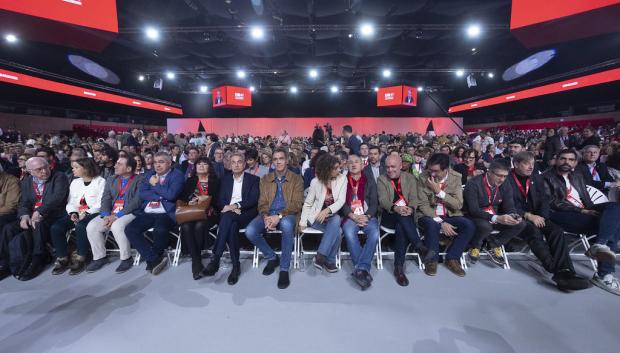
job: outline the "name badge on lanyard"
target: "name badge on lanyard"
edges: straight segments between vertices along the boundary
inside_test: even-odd
[[[404,197],[402,193],[401,186],[401,182],[399,178],[397,186],[392,179],[391,182],[395,189],[399,198],[394,204],[396,206],[408,206],[408,204]]]
[[[440,217],[446,216],[446,210],[445,206],[444,201],[438,198],[436,209],[436,215]],[[440,182],[440,187],[441,191],[443,191],[445,187],[445,184],[441,183]]]
[[[354,214],[357,215],[363,215],[364,213],[364,207],[361,201],[358,197],[359,183],[360,183],[359,179],[355,184],[351,176],[348,177],[349,181],[349,182],[352,187],[352,195],[351,208]]]
[[[498,193],[499,187],[496,187],[495,190],[493,197],[491,197],[491,191],[486,175],[483,178],[488,198],[489,204],[489,206],[484,209],[484,213],[485,212],[495,216],[496,212],[493,207],[493,203],[494,203]]]
[[[34,181],[33,183],[33,187],[35,195],[35,199],[34,210],[36,210],[40,207],[42,206],[42,195],[44,191],[45,187],[45,184],[42,185],[41,189],[40,191],[38,186]]]
[[[80,205],[78,209],[78,213],[80,214],[84,214],[89,208],[89,207],[86,202],[85,197],[84,195],[80,200]]]
[[[119,191],[118,196],[113,205],[113,208],[112,213],[115,214],[123,210],[125,201],[124,198],[126,193],[129,188],[135,177],[136,176],[132,175],[125,185],[125,187],[122,187],[122,180],[123,179],[119,178],[118,183],[118,189]]]

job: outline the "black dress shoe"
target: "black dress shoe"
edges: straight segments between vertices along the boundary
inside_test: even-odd
[[[202,272],[204,271],[204,266],[203,266],[201,261],[192,261],[192,270],[193,278],[194,280],[198,280],[202,278],[203,276]]]
[[[238,281],[240,274],[240,265],[238,264],[234,265],[233,266],[230,274],[228,277],[227,281],[229,285],[235,285]]]
[[[570,270],[564,270],[560,271],[553,276],[552,279],[556,284],[557,288],[561,290],[580,290],[590,288],[591,284],[589,280],[578,275]]]
[[[404,269],[405,268],[401,265],[402,266],[395,266],[394,270],[394,274],[396,281],[399,285],[404,287],[409,285],[409,281],[405,274]]]
[[[290,285],[289,272],[287,271],[280,271],[278,280],[277,285],[279,289],[285,289]]]
[[[19,278],[17,278],[21,281],[28,281],[33,279],[39,275],[43,269],[43,267],[41,263],[37,261],[34,261],[30,263],[30,264],[25,270],[23,273],[19,274]]]
[[[267,276],[272,274],[274,273],[276,268],[279,266],[280,262],[280,260],[278,256],[276,254],[276,258],[268,261],[262,273]]]
[[[370,280],[369,282],[366,276],[367,272],[363,270],[357,269],[351,275],[355,281],[360,287],[362,291],[363,291],[367,289],[371,286]]]
[[[220,262],[219,259],[214,258],[207,264],[206,268],[202,271],[202,275],[207,277],[214,276],[218,271],[220,266]]]
[[[168,258],[166,255],[162,255],[159,259],[154,262],[154,265],[151,272],[154,275],[159,275],[167,266],[168,262]]]
[[[8,267],[3,266],[1,267],[0,268],[0,281],[9,276],[11,273]]]

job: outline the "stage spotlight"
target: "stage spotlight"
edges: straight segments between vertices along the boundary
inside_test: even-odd
[[[298,92],[298,88],[295,86],[291,86],[290,88],[290,92],[294,94],[296,94]]]
[[[424,87],[422,86],[418,86],[417,89],[418,92],[423,92],[424,91]]]
[[[318,76],[318,71],[316,69],[313,69],[309,70],[308,74],[310,78],[316,79]]]
[[[362,23],[359,28],[359,31],[362,37],[365,38],[369,38],[373,36],[375,32],[375,26],[369,23]]]
[[[237,78],[243,79],[246,78],[246,72],[243,70],[238,70],[236,76],[237,74]]]
[[[348,35],[348,38],[352,38],[353,36],[352,32],[351,34],[350,32]]]
[[[472,52],[476,52],[477,50],[475,47],[471,49]]]
[[[330,91],[333,93],[338,93],[339,91],[338,87],[336,85],[332,85],[330,88]]]
[[[201,85],[200,88],[199,87],[201,93],[207,93],[208,89],[208,87],[204,85]]]
[[[166,73],[166,77],[169,79],[175,79],[176,76],[174,72],[169,71]]]
[[[5,40],[9,43],[16,43],[18,40],[17,36],[14,34],[10,33],[5,35]]]
[[[259,26],[252,26],[250,29],[250,34],[252,38],[256,40],[260,40],[264,39],[265,33],[263,27]]]
[[[146,37],[152,40],[155,40],[159,39],[160,33],[156,28],[152,27],[147,27],[145,30]]]
[[[144,81],[145,80],[145,76],[143,75],[139,75],[138,78],[139,81]]]
[[[255,92],[255,86],[250,86],[249,89],[251,92]]]
[[[490,79],[494,78],[494,74],[491,72],[490,72],[487,74],[488,78],[492,78]]]
[[[374,91],[377,92],[379,91],[379,87],[374,87]]]
[[[476,24],[471,24],[467,27],[466,32],[469,38],[475,38],[479,37],[481,33],[481,29],[480,25]]]
[[[457,69],[455,72],[456,76],[458,77],[462,77],[464,75],[465,71],[462,69]]]
[[[382,72],[382,74],[384,78],[388,78],[391,77],[392,71],[388,69],[384,69]]]

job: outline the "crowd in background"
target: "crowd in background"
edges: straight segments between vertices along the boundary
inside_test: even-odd
[[[52,178],[60,179],[56,187],[68,189],[53,202],[55,209],[46,211],[56,219],[42,238],[50,244],[55,258],[54,273],[96,271],[107,263],[104,235],[115,224],[127,233],[118,272],[127,271],[132,263],[131,246],[140,251],[151,273],[159,273],[165,266],[165,258],[156,250],[165,248],[168,231],[174,226],[174,201],[181,199],[194,204],[203,201],[206,195],[213,197],[213,211],[201,222],[181,225],[187,252],[192,256],[192,273],[196,279],[214,274],[219,268],[219,257],[226,248],[238,248],[235,237],[224,236],[212,243],[202,235],[219,222],[220,233],[232,233],[248,226],[248,237],[269,259],[264,273],[269,274],[280,266],[279,288],[288,286],[289,257],[275,254],[261,239],[262,230],[277,227],[299,228],[312,227],[322,230],[326,237],[342,227],[350,249],[356,247],[345,227],[364,229],[376,218],[389,219],[393,227],[422,254],[430,276],[435,274],[439,250],[429,233],[446,233],[462,240],[453,255],[469,249],[469,259],[475,263],[485,247],[494,262],[502,264],[501,246],[524,231],[528,222],[543,230],[547,239],[558,231],[547,227],[541,217],[549,220],[551,216],[516,211],[512,202],[507,206],[516,223],[494,208],[496,201],[489,191],[489,201],[476,221],[473,198],[477,191],[484,198],[485,184],[501,195],[509,181],[522,188],[519,177],[526,176],[527,189],[540,175],[543,198],[554,194],[553,171],[567,167],[574,153],[574,165],[567,180],[564,198],[577,197],[569,208],[559,201],[551,205],[557,223],[562,223],[560,212],[585,210],[582,215],[602,218],[616,215],[615,201],[620,184],[620,128],[614,125],[593,127],[531,130],[493,130],[455,135],[441,135],[412,133],[363,135],[346,125],[337,137],[329,124],[322,127],[318,125],[308,137],[290,136],[285,129],[275,136],[227,135],[222,137],[212,133],[175,134],[140,131],[111,131],[101,137],[53,134],[23,134],[12,129],[0,129],[0,193],[0,226],[4,235],[0,247],[0,272],[16,274],[9,267],[10,240],[22,229],[36,232],[37,202],[42,203],[39,189]],[[599,261],[598,285],[620,295],[619,283],[609,266],[620,230],[608,225],[600,225],[608,231],[603,242],[593,244],[589,256]],[[537,256],[565,289],[583,289],[567,258],[555,254],[565,252],[559,244],[539,245]],[[351,254],[357,264],[353,276],[363,290],[370,285],[368,250],[360,246]],[[322,243],[315,261],[316,266],[329,272],[334,271],[334,244],[339,243],[335,238]],[[608,209],[594,209],[580,182],[602,191],[610,200]],[[17,270],[17,277],[26,280],[36,277],[46,263],[42,259],[34,267],[32,259],[26,259],[27,266]],[[140,236],[146,229],[162,227],[161,244],[150,245]],[[396,252],[394,276],[400,285],[409,284],[402,268],[405,258]],[[200,260],[200,250],[213,247],[216,258],[204,269]],[[76,232],[75,251],[71,252],[64,239],[65,233],[74,227]],[[454,205],[445,199],[450,178],[455,178]],[[532,156],[530,175],[517,175],[518,163],[528,164]],[[376,199],[376,209],[356,203],[358,191],[361,200]],[[464,275],[458,263],[448,261],[447,267],[458,276]],[[413,224],[407,223],[411,218],[426,234],[422,243]],[[177,179],[174,197],[166,197],[167,186]],[[239,269],[234,266],[228,283],[237,283]],[[24,194],[33,197],[32,209],[25,209]],[[21,182],[16,190],[6,180],[11,175]],[[599,219],[589,218],[583,221],[598,229]],[[31,246],[45,252],[44,245],[33,239]],[[247,197],[257,197],[254,205],[244,206]],[[245,190],[247,183],[255,184],[256,194]],[[498,239],[488,238],[493,230],[501,231]],[[130,207],[126,198],[133,194],[136,198]],[[146,216],[136,218],[129,210],[135,214],[146,210]],[[422,205],[431,209],[425,220]],[[125,202],[114,212],[119,197]],[[446,227],[446,218],[453,218],[454,224]],[[299,206],[297,212],[288,208],[293,203]],[[462,232],[471,228],[471,234],[462,237]],[[463,213],[474,221],[462,221]],[[335,187],[345,193],[338,198]],[[494,183],[494,175],[505,178]],[[237,189],[240,177],[244,190]],[[366,186],[359,191],[361,179]],[[426,191],[428,199],[420,204]],[[333,222],[337,213],[343,218]],[[540,240],[525,239],[529,244]],[[506,177],[511,170],[515,178]],[[288,181],[297,186],[291,190]]]

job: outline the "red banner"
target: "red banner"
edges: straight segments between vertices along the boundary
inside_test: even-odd
[[[578,39],[605,33],[609,33],[620,30],[620,0],[512,0],[511,25],[511,31],[521,42],[530,47],[534,47],[559,42]]]
[[[251,98],[251,92],[249,88],[233,86],[223,86],[212,89],[212,102],[214,108],[238,108],[251,107],[252,103]]]
[[[87,88],[53,81],[19,73],[6,70],[0,69],[0,82],[28,87],[64,94],[102,101],[110,102],[144,109],[156,110],[173,114],[182,115],[182,109],[142,100],[132,98],[113,94],[97,90]]]
[[[393,86],[391,87],[387,87],[379,88],[377,95],[377,107],[411,107],[417,105],[417,90],[415,87],[405,86]]]
[[[448,112],[451,113],[511,102],[539,96],[551,94],[596,85],[620,80],[620,68],[610,70],[571,79],[555,83],[515,92],[508,93],[503,95],[482,100],[453,106],[448,109]]]

